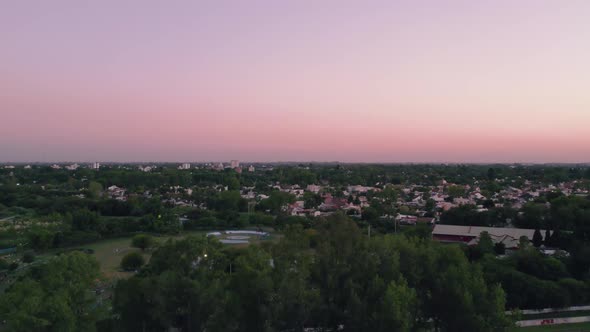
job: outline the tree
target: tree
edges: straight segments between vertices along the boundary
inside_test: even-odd
[[[532,240],[534,246],[538,248],[539,247],[541,246],[543,242],[543,238],[541,233],[539,229],[537,229],[539,228],[535,229]]]
[[[496,255],[504,255],[505,253],[505,244],[501,242],[496,242],[494,246],[494,251]]]
[[[388,286],[383,298],[378,316],[380,320],[378,324],[379,328],[375,331],[391,331],[408,332],[412,330],[416,321],[415,315],[418,302],[416,291],[408,286],[406,280],[402,279],[398,282],[392,281]]]
[[[303,196],[304,204],[305,204],[305,208],[317,208],[322,202],[322,197],[318,194],[312,192],[306,191]]]
[[[496,177],[496,170],[493,168],[488,168],[487,175],[489,181],[490,179],[490,181],[495,179]]]
[[[549,243],[549,246],[556,247],[560,247],[561,245],[562,240],[561,239],[561,233],[558,227],[555,229],[554,229],[552,234],[551,235]]]
[[[477,246],[477,247],[482,255],[489,254],[493,254],[494,252],[494,244],[489,233],[484,231],[480,234],[479,239]]]
[[[29,252],[25,252],[22,259],[23,263],[31,263],[35,260],[35,256],[33,252],[27,251]]]
[[[33,249],[38,250],[45,250],[51,248],[53,244],[54,240],[54,232],[44,227],[38,226],[31,226],[27,232],[27,236],[30,244]]]
[[[522,235],[519,239],[519,249],[523,250],[528,248],[530,246],[530,242],[528,238],[529,237]]]
[[[443,331],[502,331],[511,324],[505,313],[505,295],[500,285],[486,284],[482,272],[477,265],[470,265],[464,256],[458,248],[442,246],[436,249],[435,258],[438,269],[435,275],[429,275],[433,283],[428,290],[432,297],[427,306],[433,319],[435,326]],[[448,303],[453,303],[452,307]]]
[[[296,197],[290,193],[278,191],[274,191],[270,193],[269,198],[261,201],[260,204],[261,208],[265,210],[269,210],[273,213],[278,214],[282,212],[284,207],[288,204],[295,202]]]
[[[90,198],[99,198],[102,193],[103,188],[100,182],[92,181],[88,183],[88,194]]]
[[[465,188],[461,186],[449,186],[447,190],[448,190],[448,193],[451,197],[456,198],[461,197],[465,195]]]
[[[98,264],[94,258],[83,253],[73,252],[49,260],[45,263],[32,268],[24,278],[14,283],[0,298],[0,318],[6,321],[8,330],[18,332],[23,331],[94,331],[96,322],[99,318],[103,309],[101,305],[96,303],[96,298],[88,293],[99,273]]]
[[[126,271],[134,271],[138,269],[142,266],[144,265],[145,261],[143,257],[140,253],[136,252],[132,252],[127,254],[122,258],[121,264],[121,268]]]
[[[151,248],[155,243],[155,239],[150,235],[144,234],[138,234],[133,237],[132,242],[132,246],[140,249],[144,252],[147,248]]]
[[[371,207],[365,207],[362,211],[362,219],[371,222],[375,221],[379,218],[379,214],[378,212],[375,208]]]
[[[85,231],[98,231],[100,228],[100,222],[98,214],[87,209],[82,209],[72,212],[71,218],[72,228],[76,230]]]

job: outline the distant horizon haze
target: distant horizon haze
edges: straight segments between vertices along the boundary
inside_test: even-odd
[[[588,163],[590,159],[590,1],[502,0],[491,2],[455,0],[385,1],[316,1],[226,0],[186,2],[166,1],[24,1],[5,1],[0,8],[0,162],[112,161],[117,162],[186,160],[323,161],[390,163]]]
[[[240,167],[244,168],[253,165],[267,164],[271,165],[290,164],[308,164],[315,165],[319,164],[378,165],[470,165],[579,165],[590,166],[590,161],[570,162],[472,162],[468,161],[464,162],[444,161],[342,161],[333,160],[329,161],[305,160],[278,160],[274,161],[266,160],[254,161],[250,160],[240,161]],[[49,165],[53,164],[64,165],[78,164],[81,166],[91,165],[98,162],[101,166],[112,165],[143,165],[148,166],[151,164],[182,164],[186,163],[193,164],[211,164],[222,163],[228,167],[232,160],[164,160],[158,161],[150,160],[122,161],[104,160],[82,161],[65,160],[41,161],[30,161],[0,161],[0,165]]]

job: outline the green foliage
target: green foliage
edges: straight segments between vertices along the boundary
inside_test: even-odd
[[[123,257],[121,261],[121,268],[126,271],[133,271],[137,270],[146,263],[143,257],[140,253],[136,252],[130,252]]]
[[[418,306],[418,298],[415,290],[408,287],[404,279],[402,279],[398,282],[392,281],[389,285],[383,297],[383,301],[380,309],[378,313],[378,318],[379,326],[373,331],[394,331],[407,332],[413,330],[415,323],[415,311]]]
[[[260,208],[264,211],[270,211],[271,213],[278,214],[282,213],[284,208],[287,204],[295,202],[295,196],[291,194],[284,192],[278,191],[274,191],[270,193],[269,198],[265,199],[260,202]]]
[[[506,250],[505,244],[501,242],[499,242],[494,244],[494,253],[497,255],[504,255]]]
[[[132,239],[132,246],[140,249],[143,251],[154,246],[156,242],[153,236],[145,234],[137,234],[139,235],[135,235]]]
[[[71,225],[74,230],[87,231],[95,231],[100,230],[99,218],[98,214],[87,209],[82,209],[74,211],[71,215]]]
[[[27,237],[30,245],[33,249],[38,250],[45,250],[50,248],[54,245],[55,234],[56,233],[45,227],[33,226],[28,229],[27,233]]]
[[[102,193],[103,188],[101,184],[100,183],[95,181],[91,181],[88,185],[88,193],[89,197],[94,198],[99,198]]]
[[[532,241],[534,246],[538,248],[539,247],[543,244],[543,237],[539,229],[535,229],[535,230]]]
[[[414,226],[410,226],[405,228],[403,228],[403,234],[409,237],[414,237],[425,240],[430,239],[431,239],[432,235],[432,231],[433,229],[431,225],[423,223],[419,223]]]
[[[35,256],[33,252],[28,251],[23,254],[23,258],[22,259],[23,263],[31,263],[35,260]]]
[[[481,270],[470,264],[458,247],[439,245],[427,239],[395,235],[379,236],[370,239],[363,235],[355,223],[339,214],[317,223],[317,228],[305,230],[300,224],[286,225],[284,237],[276,244],[268,243],[263,247],[251,246],[246,249],[225,249],[214,238],[192,237],[178,241],[169,241],[157,249],[148,265],[138,274],[126,281],[119,282],[115,291],[114,310],[119,319],[114,323],[124,330],[163,330],[171,328],[195,331],[270,331],[302,330],[311,327],[328,330],[341,326],[350,331],[412,331],[437,327],[443,331],[500,331],[512,324],[504,314],[505,296],[500,287],[485,282]]]
[[[35,267],[25,278],[13,284],[0,299],[0,316],[6,323],[10,331],[95,331],[94,325],[102,308],[96,305],[95,301],[89,292],[94,281],[98,274],[98,264],[93,258],[83,253],[75,252],[53,258],[43,265]]]
[[[465,188],[461,186],[449,186],[447,189],[447,193],[452,197],[456,198],[461,197],[465,195]]]

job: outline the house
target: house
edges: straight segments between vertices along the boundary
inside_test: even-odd
[[[401,224],[409,225],[413,225],[417,223],[418,217],[417,216],[407,215],[402,214],[398,214],[395,218],[396,222],[398,222]]]
[[[348,205],[348,203],[347,199],[343,198],[336,198],[329,194],[328,194],[324,196],[324,201],[321,205],[320,203],[319,209],[322,211],[330,211],[340,209],[347,205]]]
[[[348,186],[347,191],[351,193],[366,193],[374,188],[370,187],[368,187],[359,185],[355,185],[353,186]]]
[[[122,201],[126,201],[126,190],[123,188],[118,187],[115,185],[113,185],[107,188],[108,195],[113,199],[116,199]]]
[[[480,234],[483,232],[487,232],[495,243],[503,243],[506,247],[506,249],[517,249],[521,236],[525,236],[531,241],[536,230],[532,229],[510,228],[482,227],[476,226],[469,226],[447,225],[437,224],[434,228],[432,234],[433,239],[441,242],[450,243],[462,243],[470,245],[474,245],[478,242]],[[541,234],[545,234],[545,230],[541,230]]]
[[[321,186],[317,185],[308,185],[306,189],[306,190],[314,193],[318,193],[321,189]]]
[[[71,171],[75,170],[79,168],[79,165],[76,163],[71,165],[65,166],[66,169]]]

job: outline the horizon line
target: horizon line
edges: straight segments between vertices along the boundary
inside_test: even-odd
[[[568,165],[590,165],[590,161],[504,161],[500,162],[488,161],[479,162],[473,161],[357,161],[327,161],[305,160],[298,161],[296,160],[289,160],[285,161],[238,161],[242,164],[292,164],[296,163],[303,164],[399,164],[419,165],[446,164],[458,164],[481,165],[549,165],[553,164]],[[35,164],[39,165],[52,164],[86,164],[99,163],[107,165],[114,164],[175,164],[192,163],[197,164],[220,163],[230,163],[232,159],[226,160],[186,161],[178,160],[156,161],[108,161],[104,160],[84,161],[16,161],[0,161],[0,165],[8,165],[12,164],[16,165]]]

